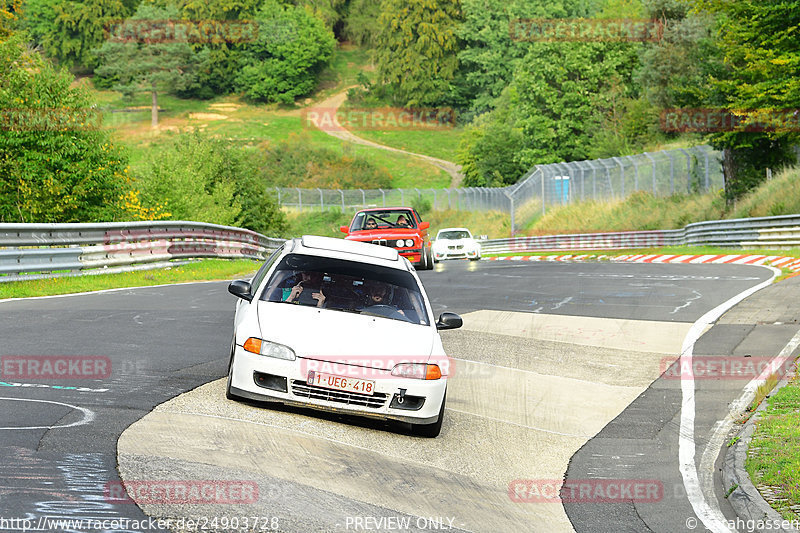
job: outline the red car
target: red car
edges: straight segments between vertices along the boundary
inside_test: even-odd
[[[361,210],[356,213],[349,226],[341,226],[340,230],[348,235],[344,239],[371,243],[396,248],[401,255],[405,257],[418,269],[423,270],[432,269],[434,264],[432,258],[431,243],[428,233],[429,223],[422,221],[415,209],[408,207],[393,207],[389,208],[374,208]]]

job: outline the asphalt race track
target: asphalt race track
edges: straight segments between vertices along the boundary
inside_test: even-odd
[[[434,272],[419,272],[437,315],[448,310],[464,316],[464,328],[441,333],[446,349],[458,364],[450,382],[445,423],[438,439],[414,438],[403,425],[224,400],[224,385],[235,300],[223,282],[131,289],[61,297],[0,302],[2,313],[0,356],[92,356],[110,365],[101,379],[32,380],[4,364],[0,384],[0,521],[1,531],[201,531],[688,531],[691,517],[700,522],[732,516],[723,496],[714,493],[713,476],[701,473],[697,490],[719,515],[707,513],[681,470],[683,382],[661,374],[677,359],[694,323],[709,311],[773,277],[770,269],[737,265],[684,265],[457,261],[438,264]],[[796,277],[756,293],[700,333],[694,357],[775,356],[798,332],[797,318],[776,289],[797,288]],[[126,481],[188,480],[254,488],[258,498],[232,497],[230,502],[127,502],[114,499],[121,474]],[[697,467],[713,465],[720,448],[720,424],[747,380],[696,381],[694,447]],[[627,503],[565,502],[534,496],[530,488],[564,480],[609,480],[656,483],[656,492]],[[58,524],[48,519],[86,519],[101,523]]]

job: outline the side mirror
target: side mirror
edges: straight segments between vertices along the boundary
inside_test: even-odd
[[[340,231],[344,233],[349,233],[349,227],[344,225],[339,227]]]
[[[463,324],[462,318],[458,314],[447,312],[445,312],[440,315],[436,325],[437,330],[441,330],[454,329],[460,328]]]
[[[229,293],[230,293],[249,302],[253,300],[253,296],[251,293],[251,285],[249,282],[242,280],[235,280],[230,283],[228,289]]]
[[[430,223],[428,222],[421,222],[419,225],[419,229],[421,230],[425,230],[429,228],[430,227]]]

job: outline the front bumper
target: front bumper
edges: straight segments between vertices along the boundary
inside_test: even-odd
[[[471,259],[480,258],[480,251],[469,251],[461,249],[462,250],[448,250],[438,251],[434,250],[433,255],[436,260],[459,259]]]
[[[417,424],[434,423],[437,419],[445,393],[447,378],[443,377],[437,380],[423,380],[390,376],[390,371],[367,369],[338,363],[339,374],[375,382],[373,395],[366,395],[307,385],[307,370],[310,360],[299,358],[294,361],[287,361],[245,352],[241,346],[236,346],[231,381],[231,391],[234,395],[258,401],[279,402],[284,404],[386,420],[395,420]],[[398,405],[399,389],[404,389],[405,405]]]

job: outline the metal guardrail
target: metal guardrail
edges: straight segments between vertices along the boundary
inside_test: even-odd
[[[685,228],[678,230],[667,230],[551,235],[488,240],[482,242],[482,253],[510,253],[532,251],[567,250],[605,250],[646,248],[678,245],[741,248],[761,248],[774,249],[800,247],[800,214],[793,215],[712,221],[689,224]]]
[[[220,258],[244,258],[258,260],[282,244],[285,240],[270,238],[247,229],[195,222],[168,221],[164,222],[133,222],[74,224],[0,224],[0,282],[24,279],[33,273],[41,273],[35,277],[56,277],[58,272],[75,273],[87,273],[111,267],[120,267],[124,270],[133,270],[157,263],[169,264],[172,260],[215,257]]]

